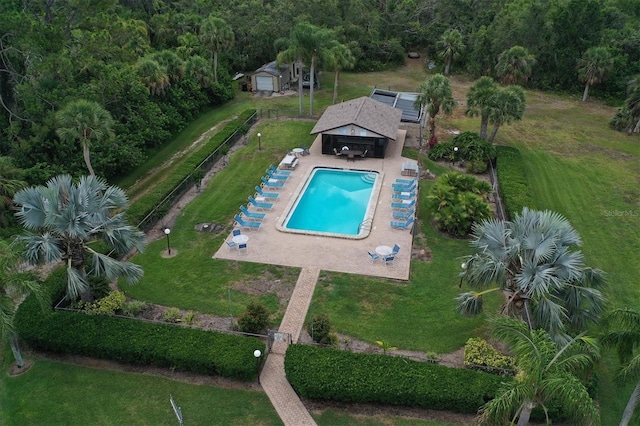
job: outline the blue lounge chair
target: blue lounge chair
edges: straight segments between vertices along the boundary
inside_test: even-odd
[[[289,171],[281,170],[277,168],[272,164],[269,167],[269,169],[276,173],[284,175],[289,175],[293,172]]]
[[[259,229],[262,224],[262,222],[252,221],[247,221],[243,220],[240,216],[236,214],[234,217],[235,220],[239,226],[251,229]]]
[[[396,183],[401,184],[410,185],[414,183],[417,183],[417,179],[416,178],[412,179],[404,179],[398,178],[397,180],[396,178]]]
[[[416,194],[415,190],[411,192],[402,192],[393,194],[392,197],[394,199],[409,200],[414,199],[416,195]]]
[[[266,213],[258,213],[249,211],[244,205],[240,205],[240,209],[242,213],[247,219],[254,220],[262,220],[266,217]]]
[[[260,202],[256,201],[254,197],[249,195],[248,200],[254,207],[264,210],[268,210],[272,209],[273,205],[272,203],[268,203]]]
[[[284,182],[274,179],[272,179],[268,177],[262,176],[261,179],[265,186],[268,187],[273,188],[277,188],[279,189],[284,187]]]
[[[264,190],[258,186],[255,187],[256,192],[256,196],[260,196],[266,198],[268,198],[274,200],[274,201],[278,199],[279,195],[278,193],[262,191]]]
[[[394,192],[411,192],[415,190],[416,188],[416,184],[414,183],[412,184],[392,184],[392,188]]]
[[[406,211],[396,211],[392,212],[393,218],[398,219],[407,219],[410,217],[414,216],[415,210],[415,208],[411,208],[410,210]]]
[[[406,203],[402,202],[392,202],[391,205],[392,208],[398,210],[408,210],[414,207],[416,201],[415,198]]]
[[[282,173],[272,171],[271,169],[267,169],[266,172],[269,177],[273,179],[276,179],[282,181],[286,181],[290,176],[291,175],[280,174]]]
[[[411,217],[404,222],[396,221],[392,221],[390,222],[390,226],[395,229],[409,229],[413,223],[415,218]]]

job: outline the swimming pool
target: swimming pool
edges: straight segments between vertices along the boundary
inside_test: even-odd
[[[289,232],[321,235],[348,238],[364,238],[369,234],[377,197],[380,187],[378,172],[369,171],[324,168],[314,168],[310,174],[301,190],[282,221],[281,230]]]

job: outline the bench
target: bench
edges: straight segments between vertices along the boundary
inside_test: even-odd
[[[279,168],[284,169],[288,169],[290,170],[295,169],[298,163],[298,158],[294,155],[288,155],[284,157],[284,158],[279,164]]]

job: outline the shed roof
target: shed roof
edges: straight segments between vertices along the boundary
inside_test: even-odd
[[[419,122],[421,117],[422,111],[415,108],[414,104],[418,96],[418,93],[404,92],[398,92],[379,89],[375,88],[370,95],[371,98],[399,109],[402,111],[402,121],[407,122]]]
[[[361,97],[356,99],[338,104],[329,106],[325,111],[316,124],[310,134],[315,134],[350,125],[352,124],[394,140],[399,126],[402,113],[400,110],[368,97]]]
[[[274,76],[279,76],[284,72],[288,70],[289,66],[288,64],[281,64],[279,67],[276,60],[266,64],[257,69],[254,73],[258,73],[262,72],[270,74]]]

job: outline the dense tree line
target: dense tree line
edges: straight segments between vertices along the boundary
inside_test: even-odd
[[[320,29],[330,29],[335,42],[325,48],[349,53],[346,65],[333,54],[319,56],[313,66],[330,71],[352,68],[357,71],[377,70],[402,64],[407,50],[424,51],[444,73],[466,72],[475,77],[488,76],[504,82],[536,88],[589,93],[627,101],[616,122],[618,128],[633,129],[638,121],[637,84],[629,85],[640,72],[640,7],[635,0],[420,0],[414,1],[360,0],[319,1],[315,0],[230,0],[222,2],[210,0],[121,0],[71,1],[0,0],[0,156],[11,156],[16,167],[29,171],[23,178],[30,183],[41,183],[59,172],[80,175],[91,165],[97,175],[109,178],[126,172],[141,163],[149,151],[159,146],[206,107],[226,102],[232,95],[230,80],[235,71],[253,70],[284,52],[275,41],[291,38],[297,23],[306,22]],[[107,124],[98,138],[76,133],[83,125],[70,126],[70,116],[60,112],[72,110],[75,102],[90,103]]]

